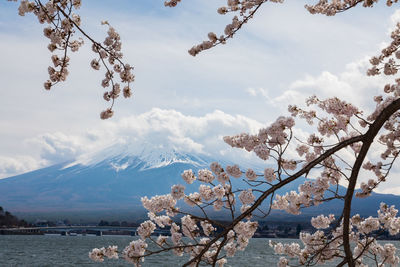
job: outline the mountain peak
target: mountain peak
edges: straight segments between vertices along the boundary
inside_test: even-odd
[[[89,166],[95,166],[99,164],[107,164],[117,172],[127,169],[129,167],[139,167],[140,170],[145,170],[164,167],[176,163],[185,163],[197,166],[204,166],[208,164],[206,159],[202,159],[208,157],[200,154],[199,155],[182,152],[173,147],[168,147],[161,145],[151,144],[147,142],[138,145],[132,143],[120,142],[95,152],[82,155],[75,161],[64,166],[63,169],[78,165]]]

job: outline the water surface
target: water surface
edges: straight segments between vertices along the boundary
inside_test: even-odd
[[[117,245],[120,251],[136,237],[128,236],[71,236],[49,235],[40,236],[18,235],[0,235],[0,267],[17,266],[131,266],[121,259],[117,260],[106,260],[102,263],[98,263],[91,261],[88,257],[88,253],[92,248],[113,245]],[[241,266],[258,267],[265,266],[270,267],[275,266],[280,256],[274,254],[268,243],[269,239],[252,239],[246,251],[242,252],[238,252],[234,258],[229,258],[227,266],[237,267]],[[146,258],[143,266],[160,267],[181,266],[187,258],[176,257],[170,253],[166,253],[151,257]],[[298,240],[282,239],[274,239],[274,241],[281,242],[298,242]],[[393,241],[397,248],[400,248],[400,241]],[[335,262],[322,266],[336,266]]]

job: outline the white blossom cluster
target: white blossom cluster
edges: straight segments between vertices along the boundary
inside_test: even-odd
[[[289,111],[293,117],[299,116],[307,121],[311,125],[313,126],[314,120],[318,120],[318,133],[324,136],[329,137],[332,135],[336,135],[340,132],[345,133],[349,133],[349,129],[350,123],[352,118],[362,113],[353,105],[337,98],[338,97],[329,98],[325,100],[319,100],[316,96],[312,96],[306,101],[308,106],[317,105],[320,109],[322,111],[331,116],[332,117],[318,117],[316,110],[308,110],[310,111],[303,110],[295,106],[289,105]],[[307,153],[308,149],[304,146],[300,146],[298,149],[300,156]]]
[[[118,247],[116,246],[110,246],[107,248],[103,247],[99,249],[98,248],[94,248],[90,253],[89,251],[89,257],[93,260],[99,262],[103,262],[105,257],[106,257],[110,259],[118,259]]]
[[[160,212],[165,210],[169,212],[173,210],[176,204],[176,199],[173,198],[172,195],[168,194],[168,195],[155,196],[150,199],[149,200],[146,196],[141,198],[142,203],[144,208],[145,208],[149,211],[155,214],[160,213]]]
[[[255,198],[254,194],[252,193],[252,189],[246,189],[248,190],[241,191],[240,195],[239,193],[239,198],[240,200],[243,204],[244,205],[252,204],[254,202]]]
[[[106,22],[101,23],[109,25],[108,35],[102,44],[92,39],[89,35],[85,33],[81,27],[81,17],[75,11],[81,7],[81,0],[55,0],[35,1],[21,0],[18,10],[19,16],[24,16],[28,13],[34,14],[38,19],[39,23],[48,25],[43,30],[44,36],[48,38],[50,42],[48,48],[51,53],[52,66],[48,67],[49,80],[44,83],[44,88],[49,91],[55,84],[65,81],[69,73],[68,68],[70,59],[68,56],[68,51],[75,52],[84,44],[83,38],[74,39],[77,32],[79,32],[92,43],[92,50],[98,55],[98,59],[93,59],[90,64],[93,69],[98,70],[102,64],[106,69],[105,78],[101,83],[104,88],[111,86],[111,90],[104,93],[103,97],[107,101],[112,100],[111,107],[101,112],[100,117],[104,119],[110,118],[113,114],[112,108],[115,100],[121,92],[120,84],[114,81],[114,72],[119,73],[121,82],[126,85],[122,89],[124,97],[129,98],[132,94],[130,87],[130,83],[134,81],[134,77],[131,65],[122,63],[121,43],[119,34]],[[7,0],[17,2],[19,0]]]
[[[142,239],[138,239],[131,242],[130,243],[127,247],[125,247],[122,253],[123,257],[127,262],[131,263],[136,266],[141,266],[141,262],[145,261],[144,260],[143,256],[145,253],[148,246],[146,242],[145,243]]]
[[[335,218],[333,214],[331,214],[328,216],[320,215],[311,219],[311,223],[314,228],[319,229],[324,229],[328,228],[331,223],[335,220]]]
[[[266,128],[260,129],[258,135],[252,135],[245,133],[233,136],[225,136],[224,141],[232,147],[243,148],[249,151],[254,151],[259,158],[266,160],[269,158],[270,150],[277,146],[286,144],[291,130],[295,124],[293,118],[289,117],[280,117],[272,124]]]
[[[323,14],[328,16],[332,16],[336,15],[336,14],[347,10],[361,3],[363,7],[371,7],[380,0],[330,0],[332,1],[324,0],[319,0],[318,4],[312,5],[307,5],[305,6],[308,11],[312,14]],[[392,4],[397,2],[399,0],[387,0],[386,2],[387,6],[391,6]]]
[[[166,6],[170,7],[174,7],[180,2],[182,1],[180,0],[167,0],[169,1],[165,1],[164,4]]]
[[[292,130],[295,124],[293,117],[280,117],[267,128],[260,129],[258,135],[252,135],[245,133],[233,136],[225,136],[224,141],[232,147],[243,148],[248,151],[252,151],[260,158],[264,160],[269,160],[271,155],[277,157],[273,154],[279,154],[290,141]],[[267,182],[273,182],[276,178],[275,170],[271,168],[266,168],[264,174],[265,175],[258,175],[252,170],[247,170],[245,174],[250,181],[255,181],[259,177],[264,176]],[[285,170],[295,170],[297,166],[297,161],[281,158],[280,161],[281,167]],[[228,174],[234,177],[241,177],[243,173],[241,172],[239,168],[235,166],[227,166],[226,170]]]
[[[324,161],[324,169],[321,171],[320,176],[313,180],[307,180],[297,188],[299,192],[293,191],[289,192],[282,196],[277,193],[276,198],[273,202],[272,207],[274,209],[284,210],[289,213],[297,215],[301,213],[301,208],[318,205],[325,201],[326,195],[330,189],[330,187],[338,185],[340,179],[342,175],[332,158],[329,158]]]

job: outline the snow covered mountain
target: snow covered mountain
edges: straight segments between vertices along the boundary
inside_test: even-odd
[[[173,148],[168,148],[147,144],[140,147],[122,144],[112,146],[94,153],[85,155],[73,161],[55,165],[28,173],[0,180],[0,205],[16,213],[27,213],[50,212],[54,213],[73,212],[78,212],[82,214],[95,211],[106,213],[120,211],[143,216],[145,212],[140,203],[140,198],[145,195],[150,196],[169,193],[171,186],[178,183],[183,184],[181,173],[187,169],[196,170],[206,168],[214,161],[218,161],[223,165],[233,164],[222,160],[213,158],[203,154],[185,153]],[[374,194],[368,199],[355,199],[353,209],[363,215],[375,215],[381,201],[391,204],[400,204],[400,196],[378,194]],[[323,213],[340,213],[343,204],[339,199],[320,206],[304,210],[304,216],[308,217]],[[278,191],[279,195],[297,188],[305,179],[299,179]],[[195,191],[199,184],[186,185],[186,192]],[[275,218],[284,218],[288,215],[279,211],[272,214]],[[235,179],[234,184],[239,185],[241,179]],[[250,165],[241,165],[246,168]]]
[[[183,182],[180,175],[186,168],[195,170],[208,167],[212,159],[204,155],[199,155],[183,153],[173,149],[150,149],[148,145],[138,152],[128,146],[119,147],[111,147],[93,154],[85,155],[74,161],[63,163],[20,175],[0,180],[0,203],[9,209],[15,211],[31,211],[82,210],[128,208],[137,207],[140,203],[140,197],[144,195],[149,196],[168,193],[172,185]]]

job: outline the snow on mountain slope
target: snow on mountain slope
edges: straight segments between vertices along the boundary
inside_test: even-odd
[[[176,163],[180,163],[189,164],[200,167],[209,164],[209,156],[205,155],[188,154],[183,152],[179,152],[174,148],[170,148],[163,146],[159,146],[147,143],[139,145],[132,143],[118,143],[99,151],[92,153],[82,155],[75,161],[64,166],[64,168],[69,168],[76,165],[93,166],[102,163],[107,162],[117,171],[123,170],[129,167],[133,167],[134,168],[140,165],[140,170],[142,171],[151,169],[164,167]],[[208,161],[203,159],[203,158],[208,159]]]

